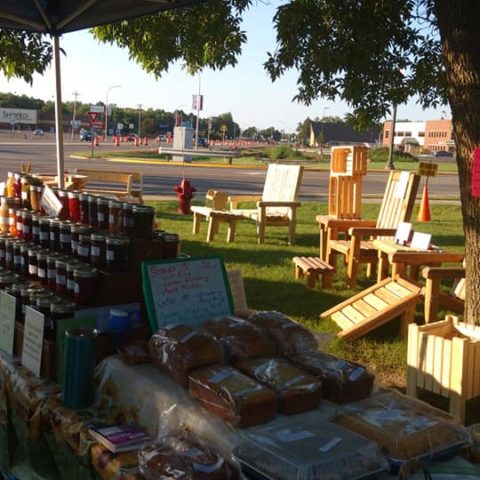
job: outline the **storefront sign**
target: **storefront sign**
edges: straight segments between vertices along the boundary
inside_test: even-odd
[[[40,376],[41,363],[43,343],[45,316],[36,310],[27,306],[25,309],[25,322],[23,344],[21,361],[22,365],[38,377]]]
[[[22,109],[0,108],[0,123],[19,124],[24,124],[37,125],[37,110]]]
[[[1,350],[11,355],[13,354],[16,307],[16,298],[0,290],[0,350]]]
[[[229,283],[223,262],[220,257],[204,257],[202,258],[189,258],[183,259],[142,262],[142,269],[143,286],[149,319],[152,330],[156,331],[160,325],[166,325],[172,323],[185,323],[191,325],[197,325],[209,319],[233,314],[233,303]]]

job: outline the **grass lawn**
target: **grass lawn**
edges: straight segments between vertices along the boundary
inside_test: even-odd
[[[327,212],[327,205],[314,202],[305,204],[298,210],[297,245],[287,246],[287,228],[267,227],[265,244],[258,246],[255,224],[246,220],[238,222],[235,243],[226,244],[226,224],[221,224],[219,233],[211,244],[205,243],[207,224],[202,223],[200,235],[192,235],[192,217],[176,214],[177,202],[154,202],[162,229],[180,234],[182,241],[182,252],[191,256],[210,255],[219,255],[223,258],[227,268],[240,268],[244,279],[249,307],[256,309],[274,309],[285,313],[316,331],[324,333],[329,340],[338,329],[332,321],[319,321],[319,314],[374,282],[362,276],[357,291],[348,290],[344,282],[343,262],[339,261],[339,269],[331,289],[308,291],[303,283],[294,279],[292,257],[296,255],[309,256],[318,256],[319,233],[315,215]],[[357,361],[369,366],[386,385],[405,388],[406,357],[407,341],[398,337],[398,323],[391,322],[359,340],[353,341],[342,341],[335,338],[328,346],[328,350],[343,357]],[[431,208],[432,222],[414,225],[416,230],[433,234],[433,242],[442,248],[458,251],[463,251],[463,231],[459,206],[433,204]],[[376,219],[380,205],[365,204],[362,211],[365,218]],[[422,319],[420,305],[417,310],[418,322]],[[415,210],[413,218],[418,216]]]

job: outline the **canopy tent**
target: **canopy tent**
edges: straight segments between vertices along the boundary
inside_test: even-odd
[[[59,187],[64,188],[64,166],[61,85],[59,36],[65,33],[84,29],[172,9],[184,7],[193,4],[200,3],[204,0],[1,0],[0,5],[0,28],[13,29],[49,34],[53,37],[54,66],[56,82],[56,96],[55,103],[56,125],[57,162],[57,171]]]

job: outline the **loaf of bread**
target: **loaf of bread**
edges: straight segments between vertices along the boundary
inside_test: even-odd
[[[188,325],[180,324],[164,327],[152,335],[149,344],[149,349],[152,362],[164,372],[173,378],[181,385],[187,386],[188,382],[188,372],[193,369],[212,364],[217,364],[222,362],[222,350],[220,345],[213,337],[197,331]]]
[[[157,480],[161,479],[170,480],[230,480],[232,477],[231,470],[221,456],[217,453],[197,443],[194,443],[179,439],[170,438],[166,438],[159,443],[150,445],[144,448],[138,455],[138,463],[140,472],[145,480]]]
[[[279,354],[287,357],[297,355],[305,354],[317,350],[317,343],[315,337],[310,331],[281,312],[273,311],[259,311],[248,317],[248,321],[261,328],[275,343]]]
[[[468,437],[463,427],[455,423],[453,417],[423,402],[393,391],[388,391],[343,407],[334,421],[338,424],[376,442],[390,460],[397,460],[402,461],[418,457],[431,456],[456,446],[458,448],[468,442]]]
[[[292,361],[321,380],[322,384],[322,397],[327,399],[333,402],[342,404],[360,400],[369,397],[372,391],[375,376],[359,364],[341,359],[323,352],[317,351],[306,355],[296,356],[291,358]]]
[[[117,348],[117,352],[122,360],[128,365],[132,365],[146,363],[150,363],[151,359],[149,351],[149,344],[147,341],[135,340],[128,340]]]
[[[242,319],[231,316],[218,319],[206,321],[202,325],[203,330],[212,335],[217,339],[224,349],[224,355],[228,362],[234,362],[241,359],[265,356],[270,356],[275,354],[275,347],[271,340],[266,336],[260,328]]]
[[[254,379],[275,391],[278,397],[278,408],[280,412],[286,415],[296,414],[316,409],[320,404],[322,384],[319,380],[305,371],[293,365],[283,358],[257,358],[255,359],[247,359],[239,361],[235,365],[238,369]]]
[[[194,370],[189,375],[189,392],[194,397],[209,411],[236,427],[248,427],[264,423],[273,419],[276,413],[276,396],[274,392],[232,367],[217,365]]]

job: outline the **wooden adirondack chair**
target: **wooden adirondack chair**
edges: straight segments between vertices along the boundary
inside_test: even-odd
[[[426,324],[438,321],[438,311],[441,308],[458,313],[463,313],[465,297],[465,267],[427,267],[421,272],[426,281],[425,286],[424,315]],[[441,290],[441,284],[442,280],[451,280],[455,280],[449,293],[445,292]]]
[[[389,176],[380,211],[375,227],[362,226],[362,221],[356,226],[352,225],[348,232],[350,240],[329,239],[327,246],[327,256],[329,265],[336,266],[336,257],[339,253],[344,255],[347,263],[347,283],[350,288],[356,287],[357,277],[362,263],[368,263],[374,266],[377,262],[377,250],[373,245],[371,239],[378,237],[393,237],[400,222],[408,222],[412,213],[419,184],[420,176],[412,172],[392,171]],[[345,222],[352,222],[350,219]]]
[[[244,218],[255,220],[257,227],[258,239],[258,243],[263,243],[265,236],[265,228],[270,225],[281,226],[288,226],[289,230],[289,244],[294,244],[296,237],[296,210],[301,204],[298,200],[299,191],[302,179],[303,171],[303,166],[292,165],[270,164],[268,168],[262,196],[247,196],[245,195],[229,197],[230,207],[230,212]],[[242,209],[238,208],[239,202],[251,202],[256,200],[257,204],[255,209]]]

